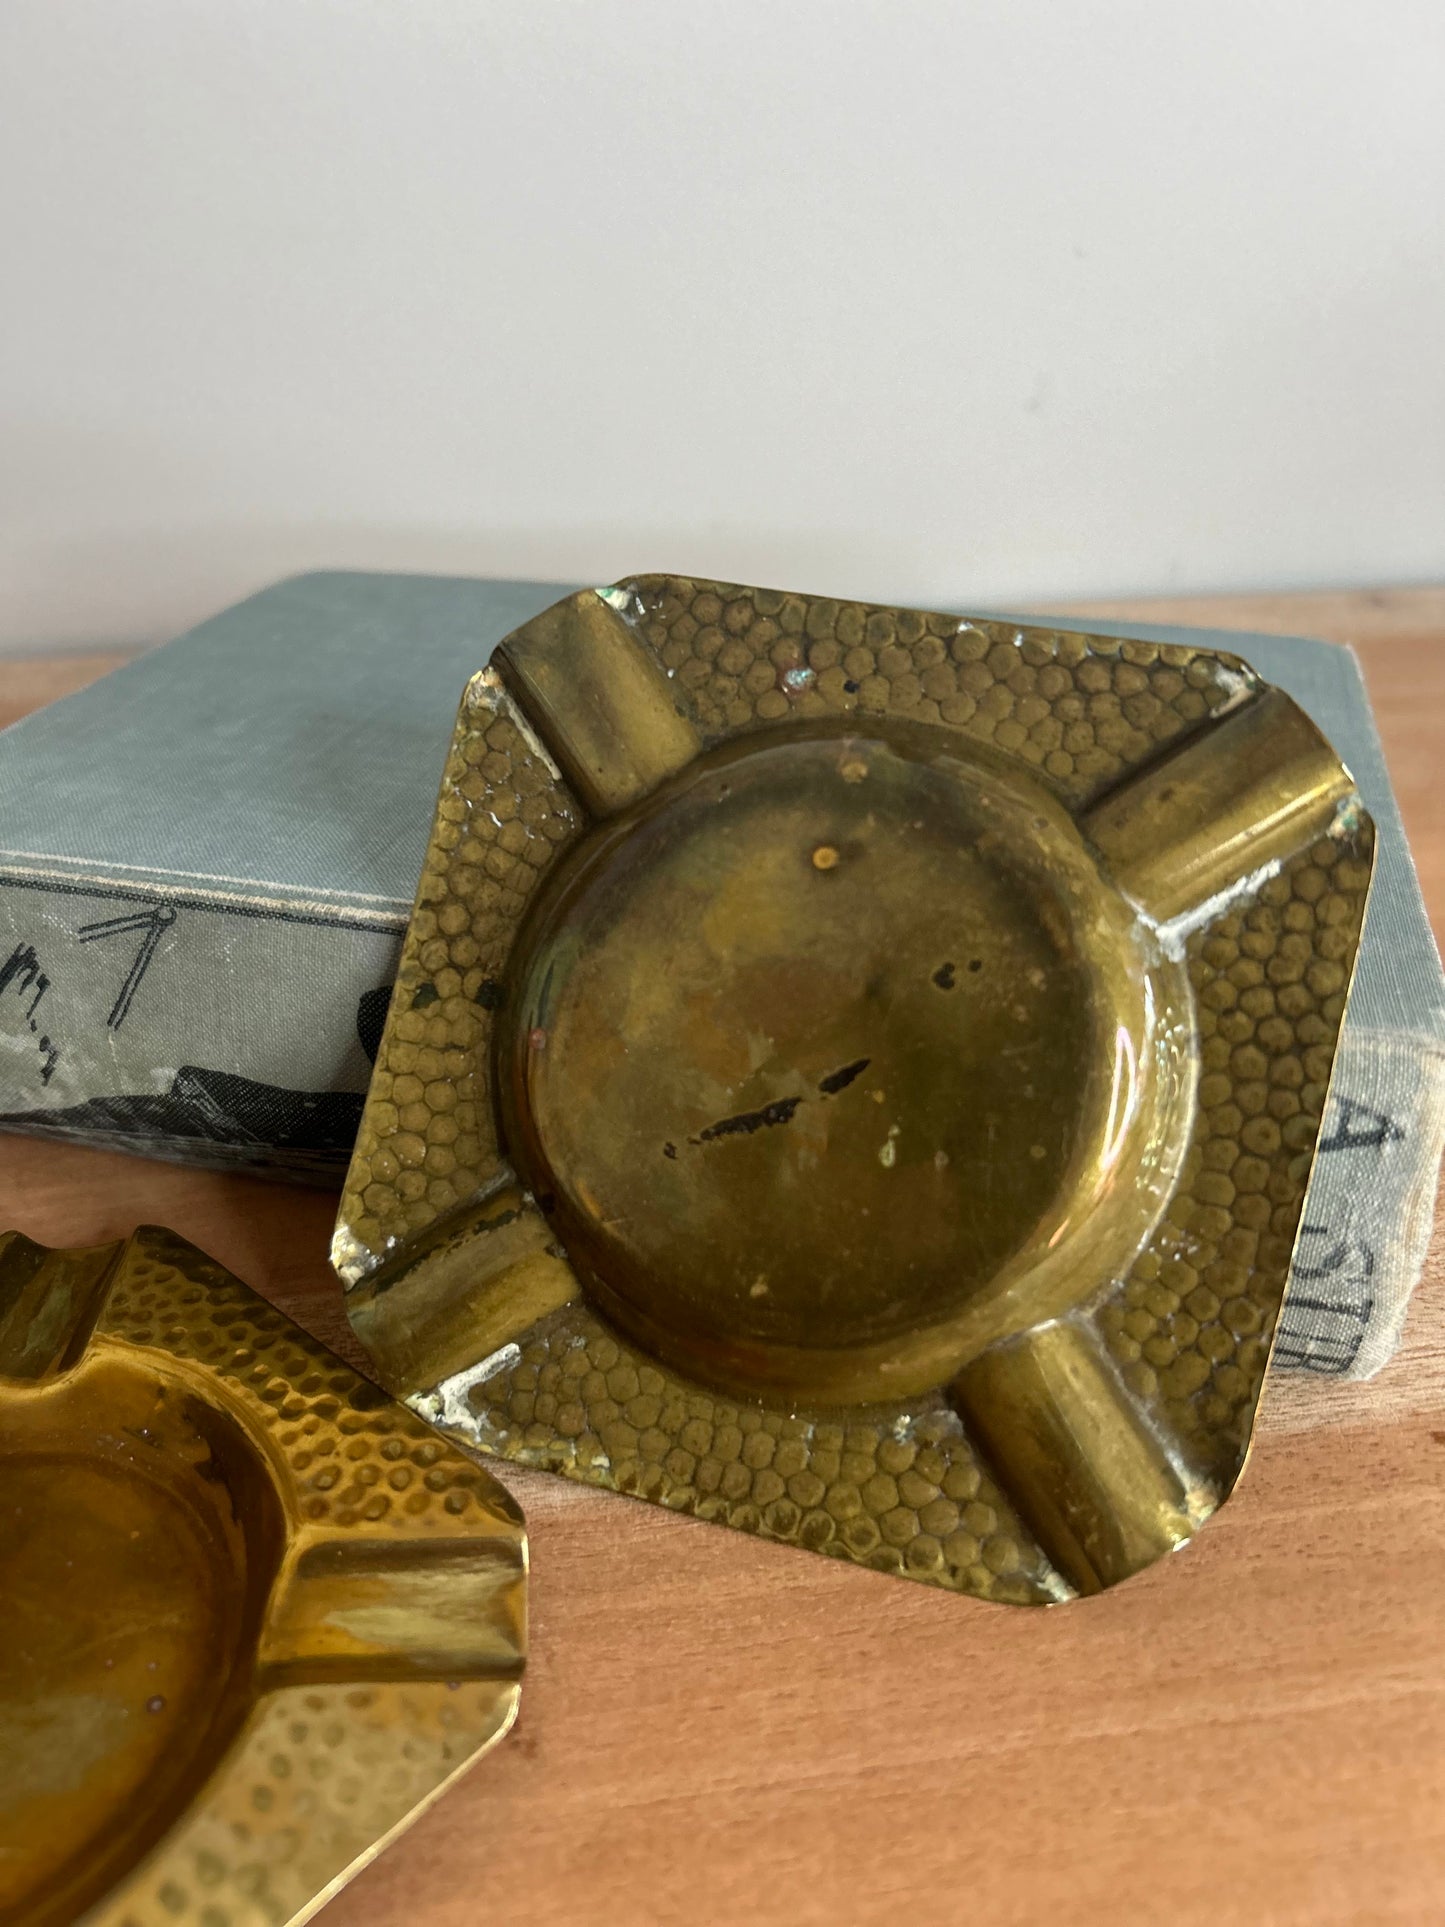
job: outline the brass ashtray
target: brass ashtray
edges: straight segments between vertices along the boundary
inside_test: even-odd
[[[269,1927],[305,1920],[509,1727],[516,1709],[525,1644],[525,1537],[519,1512],[495,1481],[194,1248],[169,1232],[145,1228],[122,1246],[52,1252],[12,1233],[0,1239],[0,1917],[29,1927],[144,1927],[170,1919]]]
[[[509,637],[467,691],[333,1247],[354,1327],[390,1387],[460,1444],[990,1599],[1041,1603],[1111,1584],[1188,1540],[1238,1477],[1284,1287],[1369,883],[1373,834],[1348,773],[1301,710],[1237,660],[1214,653],[666,578],[640,578],[563,601]]]

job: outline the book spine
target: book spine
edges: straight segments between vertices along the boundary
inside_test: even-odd
[[[79,880],[0,868],[0,1126],[158,1157],[329,1184],[343,1176],[385,1013],[400,944],[401,920],[323,906],[278,903],[191,886],[157,890],[127,878]]]

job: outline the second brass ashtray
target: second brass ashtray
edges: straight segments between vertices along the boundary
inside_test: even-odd
[[[170,1920],[202,1927],[299,1927],[508,1730],[516,1713],[526,1641],[526,1538],[519,1511],[497,1483],[184,1239],[154,1226],[113,1245],[59,1251],[0,1233],[0,1923],[23,1927],[148,1927]]]
[[[1045,1602],[1112,1583],[1188,1540],[1238,1476],[1285,1282],[1369,881],[1373,835],[1346,769],[1292,701],[1220,654],[663,578],[643,578],[563,601],[514,634],[467,692],[333,1249],[355,1327],[391,1388],[460,1443],[937,1584],[1009,1601]]]

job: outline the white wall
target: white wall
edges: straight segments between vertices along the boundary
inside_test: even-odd
[[[1445,5],[1414,0],[476,0],[4,0],[0,34],[0,648],[167,635],[269,578],[311,565],[346,564],[594,579],[659,566],[880,597],[1024,604],[1070,595],[1423,579],[1445,563]]]

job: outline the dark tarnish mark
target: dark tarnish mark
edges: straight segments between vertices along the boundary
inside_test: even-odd
[[[495,978],[485,978],[479,986],[474,997],[474,1002],[486,1010],[493,1011],[499,1008],[503,1001],[502,985]]]
[[[970,961],[968,968],[971,973],[978,973],[982,968],[982,960],[977,958]]]
[[[439,993],[433,983],[424,983],[415,990],[411,1007],[416,1010],[424,1009],[437,1002],[439,998]]]
[[[666,1157],[670,1159],[676,1159],[677,1155],[677,1150],[676,1146],[673,1142],[669,1141],[663,1145],[663,1152]]]
[[[941,990],[947,991],[954,988],[956,983],[956,966],[950,961],[946,961],[933,973],[932,982]]]
[[[762,1128],[790,1122],[802,1101],[801,1096],[776,1100],[754,1111],[738,1114],[724,1119],[704,1129],[692,1142],[698,1144],[733,1135],[749,1135]]]
[[[865,1057],[838,1069],[821,1079],[818,1086],[821,1093],[830,1096],[842,1091],[867,1069],[871,1060]]]

